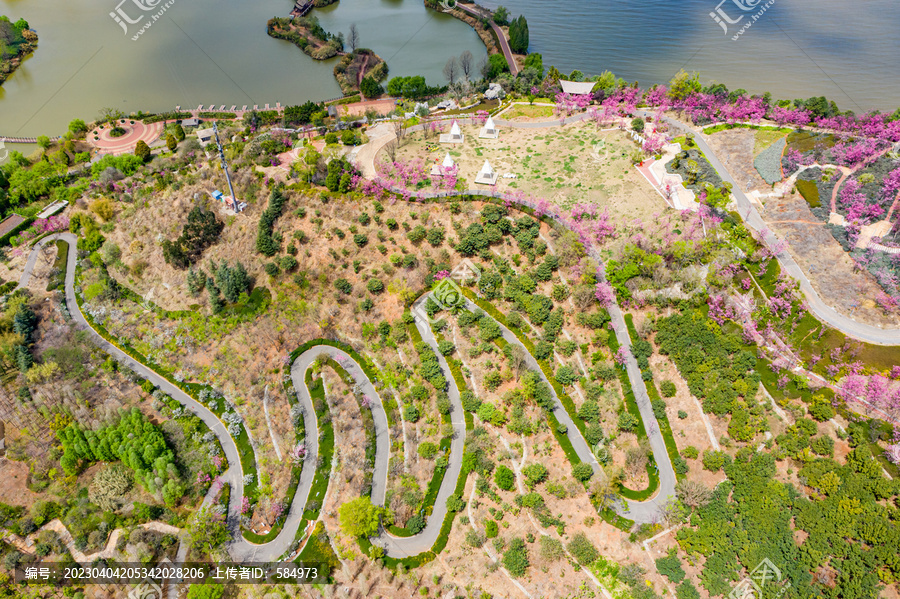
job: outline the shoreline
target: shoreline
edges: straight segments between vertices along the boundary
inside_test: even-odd
[[[31,56],[37,49],[39,40],[36,31],[29,29],[23,30],[23,35],[25,42],[18,47],[18,52],[12,57],[0,60],[0,87],[11,76],[12,76],[25,60]]]

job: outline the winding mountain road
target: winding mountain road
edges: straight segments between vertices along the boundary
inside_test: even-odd
[[[107,341],[91,327],[78,305],[74,290],[77,261],[77,238],[72,232],[50,235],[35,244],[20,280],[20,285],[27,285],[38,257],[45,244],[61,239],[69,244],[65,285],[66,303],[76,328],[88,332],[96,345],[176,400],[201,419],[219,439],[229,464],[221,480],[231,485],[228,520],[232,535],[228,550],[234,560],[245,562],[266,562],[276,560],[288,550],[293,542],[309,497],[319,457],[317,418],[309,391],[305,383],[306,372],[320,355],[324,354],[340,363],[356,383],[358,391],[373,400],[371,408],[375,427],[376,449],[371,498],[374,504],[383,505],[385,500],[390,449],[389,427],[382,400],[373,383],[351,356],[341,349],[326,345],[316,345],[304,352],[291,364],[291,379],[303,412],[307,450],[296,493],[281,531],[271,542],[257,545],[244,539],[238,526],[243,486],[240,457],[236,444],[224,425],[214,413],[167,380]],[[430,549],[437,539],[447,511],[446,500],[453,493],[461,468],[465,434],[465,422],[459,394],[445,359],[438,350],[437,341],[427,323],[418,318],[416,325],[425,341],[435,350],[446,379],[451,382],[448,392],[452,404],[451,420],[454,432],[448,468],[426,526],[418,535],[401,538],[383,532],[374,542],[385,548],[387,556],[400,558],[418,554]]]

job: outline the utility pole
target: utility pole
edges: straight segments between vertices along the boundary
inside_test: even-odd
[[[228,166],[224,156],[224,152],[218,135],[217,122],[214,122],[214,132],[219,152],[220,157],[225,174],[231,196],[233,199],[235,212],[240,212],[240,204],[236,197],[230,177]]]

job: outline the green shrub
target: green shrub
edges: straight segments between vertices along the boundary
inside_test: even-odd
[[[485,536],[489,539],[497,537],[499,533],[499,527],[498,523],[494,520],[488,520],[485,524]]]
[[[418,409],[413,405],[409,404],[404,408],[403,417],[407,422],[413,423],[417,422],[420,416]]]
[[[495,471],[494,480],[499,488],[507,491],[512,490],[515,484],[515,474],[511,469],[503,465],[499,465]]]
[[[673,548],[666,557],[658,558],[655,561],[656,566],[659,573],[667,577],[671,582],[676,584],[681,582],[685,578],[686,574],[681,565],[681,560],[677,557],[676,550]]]
[[[344,278],[340,278],[334,281],[334,285],[338,290],[345,294],[349,295],[352,291],[352,284]]]
[[[433,459],[438,452],[439,448],[435,443],[426,441],[419,444],[417,451],[418,455],[424,458],[429,460]]]
[[[504,566],[512,576],[517,577],[523,576],[529,567],[529,562],[527,554],[527,549],[524,540],[519,538],[511,539],[509,547],[504,553],[502,561]]]
[[[585,482],[590,479],[593,475],[593,469],[589,463],[581,462],[573,467],[572,471],[573,477],[582,482]]]
[[[675,383],[670,380],[663,380],[660,384],[660,391],[663,397],[668,398],[674,397],[677,393],[677,389]]]
[[[543,482],[547,479],[548,472],[547,468],[542,464],[535,463],[525,466],[522,470],[522,472],[529,486],[534,486]]]
[[[594,562],[600,557],[600,553],[591,542],[583,531],[574,535],[572,539],[568,544],[568,550],[580,564],[586,566]]]

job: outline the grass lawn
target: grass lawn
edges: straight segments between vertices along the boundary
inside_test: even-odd
[[[515,104],[502,115],[503,119],[512,120],[518,118],[549,118],[553,116],[553,106],[545,104],[543,105],[529,105]]]
[[[756,156],[766,148],[779,139],[790,133],[793,129],[785,128],[780,129],[760,129],[755,132],[754,156]]]

